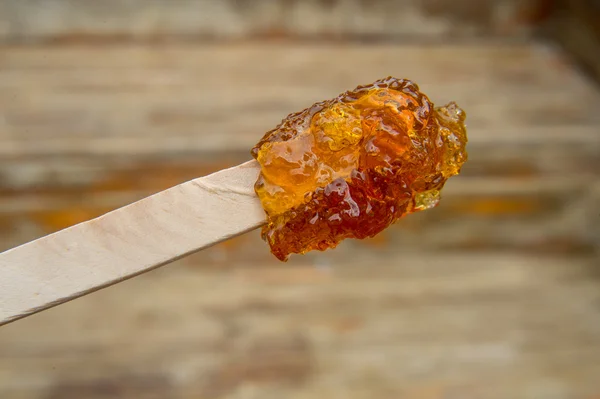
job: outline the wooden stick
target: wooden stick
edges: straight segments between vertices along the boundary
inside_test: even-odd
[[[119,282],[163,265],[181,257],[256,228],[265,222],[265,214],[253,190],[260,168],[256,161],[250,162],[181,184],[99,217],[36,240],[0,254],[0,325],[19,319]]]

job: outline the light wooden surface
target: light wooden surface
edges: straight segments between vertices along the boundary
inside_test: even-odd
[[[329,45],[248,43],[222,46],[158,45],[7,46],[0,50],[0,246],[15,245],[185,181],[248,160],[250,146],[288,113],[361,83],[390,74],[415,79],[436,104],[455,99],[468,113],[470,158],[461,175],[448,183],[439,207],[405,219],[374,241],[347,241],[334,251],[293,258],[285,266],[274,260],[256,232],[243,235],[116,286],[0,328],[0,397],[13,399],[146,398],[189,399],[289,398],[528,399],[595,399],[600,397],[599,239],[600,97],[597,89],[553,47],[543,44],[507,45]]]
[[[181,184],[101,216],[4,252],[0,254],[0,326],[98,290],[166,264],[184,256],[257,228],[265,222],[265,214],[253,188],[261,168],[255,160],[250,162]]]

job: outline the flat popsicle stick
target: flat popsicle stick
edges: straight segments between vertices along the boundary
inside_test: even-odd
[[[0,325],[16,320],[87,294],[166,264],[181,257],[254,229],[265,223],[265,214],[253,188],[261,168],[255,160],[181,184],[99,217],[25,244],[0,254]]]

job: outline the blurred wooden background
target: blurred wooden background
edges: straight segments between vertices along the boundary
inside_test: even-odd
[[[192,1],[0,0],[0,251],[76,223],[178,183],[249,159],[249,148],[287,114],[352,87],[389,75],[414,79],[436,104],[456,100],[468,113],[470,159],[460,176],[449,181],[439,208],[407,218],[374,240],[346,242],[338,250],[295,257],[287,264],[278,264],[255,232],[217,246],[156,271],[0,329],[0,398],[93,398],[346,398],[600,398],[600,349],[600,91],[575,60],[582,60],[593,71],[594,60],[563,38],[583,36],[596,46],[599,37],[574,29],[572,9],[595,11],[593,2],[428,0]],[[573,58],[558,43],[573,49]]]

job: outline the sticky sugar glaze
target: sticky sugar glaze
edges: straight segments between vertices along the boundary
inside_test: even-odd
[[[289,254],[332,248],[345,238],[363,238],[372,237],[406,214],[435,207],[440,199],[440,191],[449,177],[458,173],[467,158],[466,145],[465,113],[454,103],[435,108],[427,96],[420,92],[418,86],[409,80],[389,77],[344,93],[333,99],[317,103],[300,112],[291,114],[274,129],[268,132],[252,150],[252,154],[261,166],[261,172],[255,186],[255,190],[266,212],[268,220],[262,231],[263,238],[269,243],[272,253],[281,260],[287,260]]]

